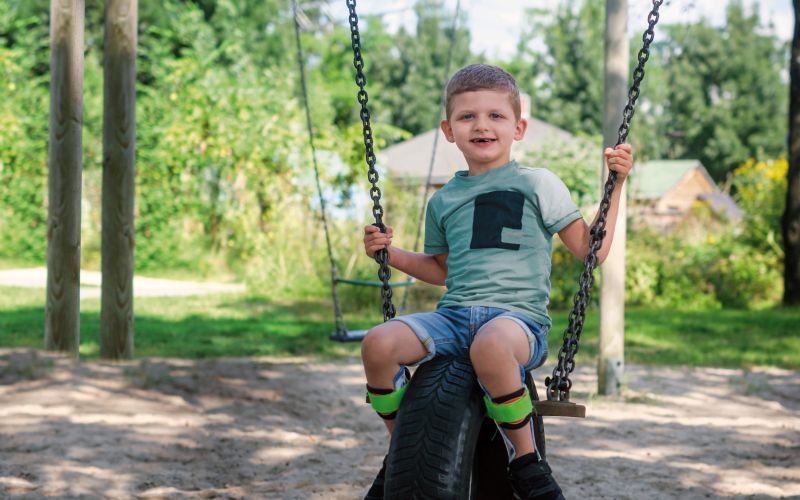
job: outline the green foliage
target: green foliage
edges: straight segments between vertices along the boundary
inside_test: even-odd
[[[0,87],[5,98],[0,101],[0,184],[4,185],[0,193],[0,256],[42,261],[46,255],[47,214],[46,203],[48,111],[49,107],[48,78],[42,66],[46,68],[49,36],[47,26],[42,25],[39,18],[32,16],[19,17],[15,10],[3,3],[0,9],[0,55]]]
[[[666,132],[675,131],[678,138],[673,146],[676,157],[701,159],[715,179],[721,180],[747,157],[763,158],[777,156],[785,150],[787,91],[781,75],[787,63],[786,45],[778,43],[774,35],[762,34],[757,10],[746,13],[740,1],[732,1],[726,11],[726,26],[714,29],[705,19],[693,24],[672,26],[666,30],[671,40],[667,62],[669,66],[665,87],[669,89],[664,104],[664,114],[668,119]]]
[[[784,256],[782,239],[781,218],[785,211],[788,167],[788,161],[784,158],[762,161],[749,160],[736,169],[731,176],[731,181],[737,203],[745,215],[741,239],[755,250],[782,262]]]
[[[686,235],[680,231],[667,235],[641,229],[629,235],[627,248],[626,277],[626,300],[627,304],[668,308],[717,309],[721,307],[743,309],[757,309],[776,305],[780,299],[782,288],[780,265],[773,256],[766,255],[744,242],[732,228],[724,228],[716,234],[709,233],[703,241],[687,241]]]
[[[532,93],[532,114],[571,132],[595,135],[602,131],[603,67],[604,56],[603,47],[604,6],[602,2],[582,1],[577,4],[567,3],[560,4],[552,15],[545,9],[530,9],[526,15],[525,30],[521,35],[517,54],[508,68],[514,72],[523,90]],[[545,50],[538,48],[543,41]]]
[[[760,162],[749,161],[736,169],[731,177],[737,203],[744,213],[743,219],[738,221],[721,220],[702,203],[696,203],[686,220],[667,235],[645,228],[635,228],[629,232],[626,265],[626,299],[629,304],[650,306],[707,309],[720,308],[757,309],[777,305],[783,290],[782,275],[783,253],[779,237],[786,185],[787,161],[781,160]]]
[[[170,0],[140,3],[137,101],[136,270],[185,269],[201,275],[234,272],[267,297],[327,297],[329,289],[327,256],[305,127],[289,4],[280,0]],[[713,28],[707,20],[659,27],[633,129],[638,158],[699,157],[719,180],[745,159],[777,157],[784,148],[786,88],[781,75],[787,50],[739,2],[730,3],[725,27]],[[628,263],[628,295],[631,303],[669,307],[690,303],[697,307],[749,307],[773,303],[782,259],[779,224],[785,186],[779,178],[780,163],[752,163],[732,175],[731,186],[746,215],[740,228],[687,242],[668,236],[631,234]],[[40,263],[46,256],[49,80],[49,1],[0,1],[0,87],[7,98],[0,103],[0,243],[0,257]],[[324,9],[309,4],[303,12],[310,21],[302,35],[323,190],[328,203],[335,260],[341,276],[374,279],[376,265],[362,254],[361,226],[368,222],[363,145],[348,28],[327,18]],[[436,0],[419,1],[416,30],[391,33],[379,17],[363,18],[361,24],[376,147],[380,148],[434,126],[438,120],[443,71],[452,35],[455,39],[453,69],[485,58],[471,54],[465,18],[452,34],[452,13]],[[594,138],[599,134],[602,91],[602,5],[586,1],[559,7],[552,16],[533,9],[516,58],[505,65],[532,96],[534,116]],[[103,1],[87,2],[84,98],[84,191],[82,247],[84,264],[98,265],[100,244]],[[597,144],[579,141],[533,152],[524,162],[549,167],[566,182],[580,207],[596,204]],[[419,211],[419,187],[394,185],[381,179],[388,221],[396,229],[396,245],[412,248]],[[581,264],[556,242],[553,272],[553,306],[570,305]],[[339,288],[351,311],[379,303],[374,289]],[[414,285],[411,302],[429,305],[440,292],[439,288]],[[633,55],[640,45],[639,34],[630,44]]]
[[[708,272],[709,281],[713,284],[716,297],[724,307],[746,309],[777,305],[782,295],[782,275],[774,259],[767,255],[762,254],[752,247],[741,244],[730,243],[719,248],[721,255],[717,255],[717,260],[710,265]]]
[[[558,148],[553,148],[550,142],[543,143],[530,151],[526,152],[523,163],[532,167],[543,167],[555,173],[567,186],[574,201],[580,208],[599,202],[599,193],[600,173],[602,161],[601,148],[601,140],[599,136],[585,138],[581,137],[571,141],[562,141]]]
[[[572,308],[574,298],[579,289],[580,278],[584,270],[584,263],[573,255],[560,239],[554,238],[551,274],[550,308],[557,310],[566,310]],[[590,291],[590,300],[593,305],[597,304],[596,284],[595,289]],[[597,270],[595,276],[596,283],[600,274]]]
[[[762,27],[756,8],[747,13],[740,1],[731,1],[727,7],[725,26],[714,28],[706,18],[690,23],[659,24],[647,68],[629,142],[635,144],[641,158],[677,158],[700,159],[715,179],[720,180],[749,156],[760,159],[778,156],[785,151],[787,86],[782,75],[787,63],[787,47],[777,40],[773,29]],[[552,14],[546,9],[533,9],[528,12],[529,31],[523,34],[517,53],[509,65],[524,89],[532,89],[533,115],[575,133],[597,134],[601,131],[603,70],[603,3],[583,0],[574,4],[565,4]],[[630,42],[632,66],[636,61],[635,55],[641,47],[641,30]]]
[[[209,28],[199,37],[196,30],[203,27],[202,12],[194,7],[174,11],[176,30],[196,25],[191,39],[186,38],[180,59],[149,57],[155,62],[149,69],[153,84],[141,87],[137,113],[140,117],[137,221],[137,262],[140,267],[193,265],[199,256],[184,249],[197,248],[247,261],[255,250],[252,240],[274,216],[273,205],[279,202],[274,196],[292,173],[290,155],[304,144],[298,103],[289,92],[291,81],[283,72],[258,69],[235,37],[216,46],[213,31]],[[158,47],[158,38],[182,38],[183,34],[158,31],[141,38],[145,58],[149,47]],[[230,64],[219,64],[219,59],[237,61]]]
[[[453,31],[453,13],[446,8],[443,2],[432,0],[419,0],[415,7],[417,18],[416,28],[414,34],[402,29],[393,37],[386,36],[385,29],[376,21],[370,22],[364,36],[367,41],[365,57],[369,57],[369,70],[377,89],[372,95],[379,96],[377,111],[385,120],[415,135],[435,127],[439,121],[447,55],[452,44],[452,60],[450,73],[467,64],[481,61],[482,57],[475,57],[469,49],[470,37],[463,12],[455,34]]]

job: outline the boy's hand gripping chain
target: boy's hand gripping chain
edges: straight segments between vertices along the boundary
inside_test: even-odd
[[[361,106],[360,116],[362,121],[364,142],[366,151],[366,160],[368,167],[368,179],[371,183],[370,196],[373,201],[373,207],[372,211],[375,218],[375,226],[379,228],[381,232],[385,232],[385,227],[382,221],[383,209],[380,203],[381,191],[377,185],[380,176],[375,168],[376,159],[373,148],[373,141],[369,110],[367,106],[368,96],[365,88],[366,78],[363,72],[364,63],[361,52],[360,37],[358,25],[358,17],[356,11],[356,0],[347,0],[352,47],[354,55],[354,65],[356,69],[356,83],[359,87],[358,100]],[[381,291],[383,299],[383,310],[384,322],[396,316],[395,307],[392,302],[392,290],[389,284],[391,273],[388,263],[389,258],[387,249],[382,249],[375,254],[375,258],[379,265],[378,277],[383,283]]]
[[[574,306],[569,316],[569,324],[564,333],[563,342],[558,354],[558,362],[551,377],[546,377],[547,397],[548,401],[557,401],[568,402],[572,383],[569,377],[575,367],[574,357],[578,351],[580,336],[583,326],[590,290],[594,283],[593,272],[597,265],[597,254],[605,234],[606,219],[610,206],[610,199],[618,174],[611,170],[604,186],[604,195],[600,205],[600,212],[597,222],[591,229],[590,250],[584,261],[584,270],[580,277],[580,288],[574,298]],[[653,0],[653,7],[648,16],[648,27],[642,36],[643,46],[638,53],[638,64],[633,73],[633,83],[628,93],[628,99],[623,111],[623,120],[618,133],[617,146],[625,142],[629,131],[630,122],[634,114],[634,106],[640,92],[640,85],[644,77],[644,67],[649,57],[649,49],[654,37],[654,28],[659,19],[659,8],[664,0]]]

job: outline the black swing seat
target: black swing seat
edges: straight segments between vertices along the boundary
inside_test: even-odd
[[[354,285],[359,286],[382,287],[384,282],[380,281],[364,280],[354,279],[340,278],[336,277],[334,282],[339,283]],[[409,278],[407,281],[391,282],[390,281],[389,286],[393,288],[398,287],[410,286],[416,281],[414,278]]]
[[[342,326],[342,329],[332,332],[329,338],[334,341],[343,342],[358,342],[363,340],[367,332],[366,330],[348,330]],[[337,285],[339,283],[357,286],[378,287],[383,287],[383,281],[361,280],[358,279],[338,278],[333,279]],[[389,286],[393,288],[400,287],[410,286],[415,283],[416,279],[410,276],[407,280],[403,281],[390,282]]]
[[[359,342],[363,340],[366,335],[367,330],[348,330],[344,329],[344,330],[331,333],[330,340],[341,342]]]

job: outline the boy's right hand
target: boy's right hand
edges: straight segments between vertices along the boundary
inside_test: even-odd
[[[386,231],[384,234],[376,225],[368,225],[364,227],[364,244],[366,253],[369,257],[374,258],[376,252],[384,248],[388,249],[391,244],[391,240],[393,235],[393,231],[391,227],[385,226]]]

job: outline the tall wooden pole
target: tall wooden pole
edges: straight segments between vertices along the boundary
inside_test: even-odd
[[[48,161],[49,174],[48,209],[47,293],[45,315],[45,349],[66,352],[78,357],[80,334],[79,304],[80,300],[80,228],[81,206],[83,91],[84,49],[84,0],[52,0],[50,8],[51,63],[50,68],[50,103]]]
[[[621,387],[624,370],[624,296],[625,272],[626,216],[627,208],[625,184],[623,190],[615,230],[613,243],[608,256],[601,268],[600,303],[600,332],[598,366],[598,394],[617,395]],[[618,138],[618,132],[626,99],[628,80],[629,44],[627,34],[628,9],[627,0],[606,0],[605,52],[605,79],[603,129],[604,145],[614,147]],[[603,178],[607,177],[607,170],[603,167]]]
[[[106,0],[105,11],[103,148],[102,221],[102,249],[101,328],[101,357],[114,359],[131,358],[133,354],[134,337],[133,290],[134,253],[134,235],[135,129],[135,101],[137,26],[137,0]]]

